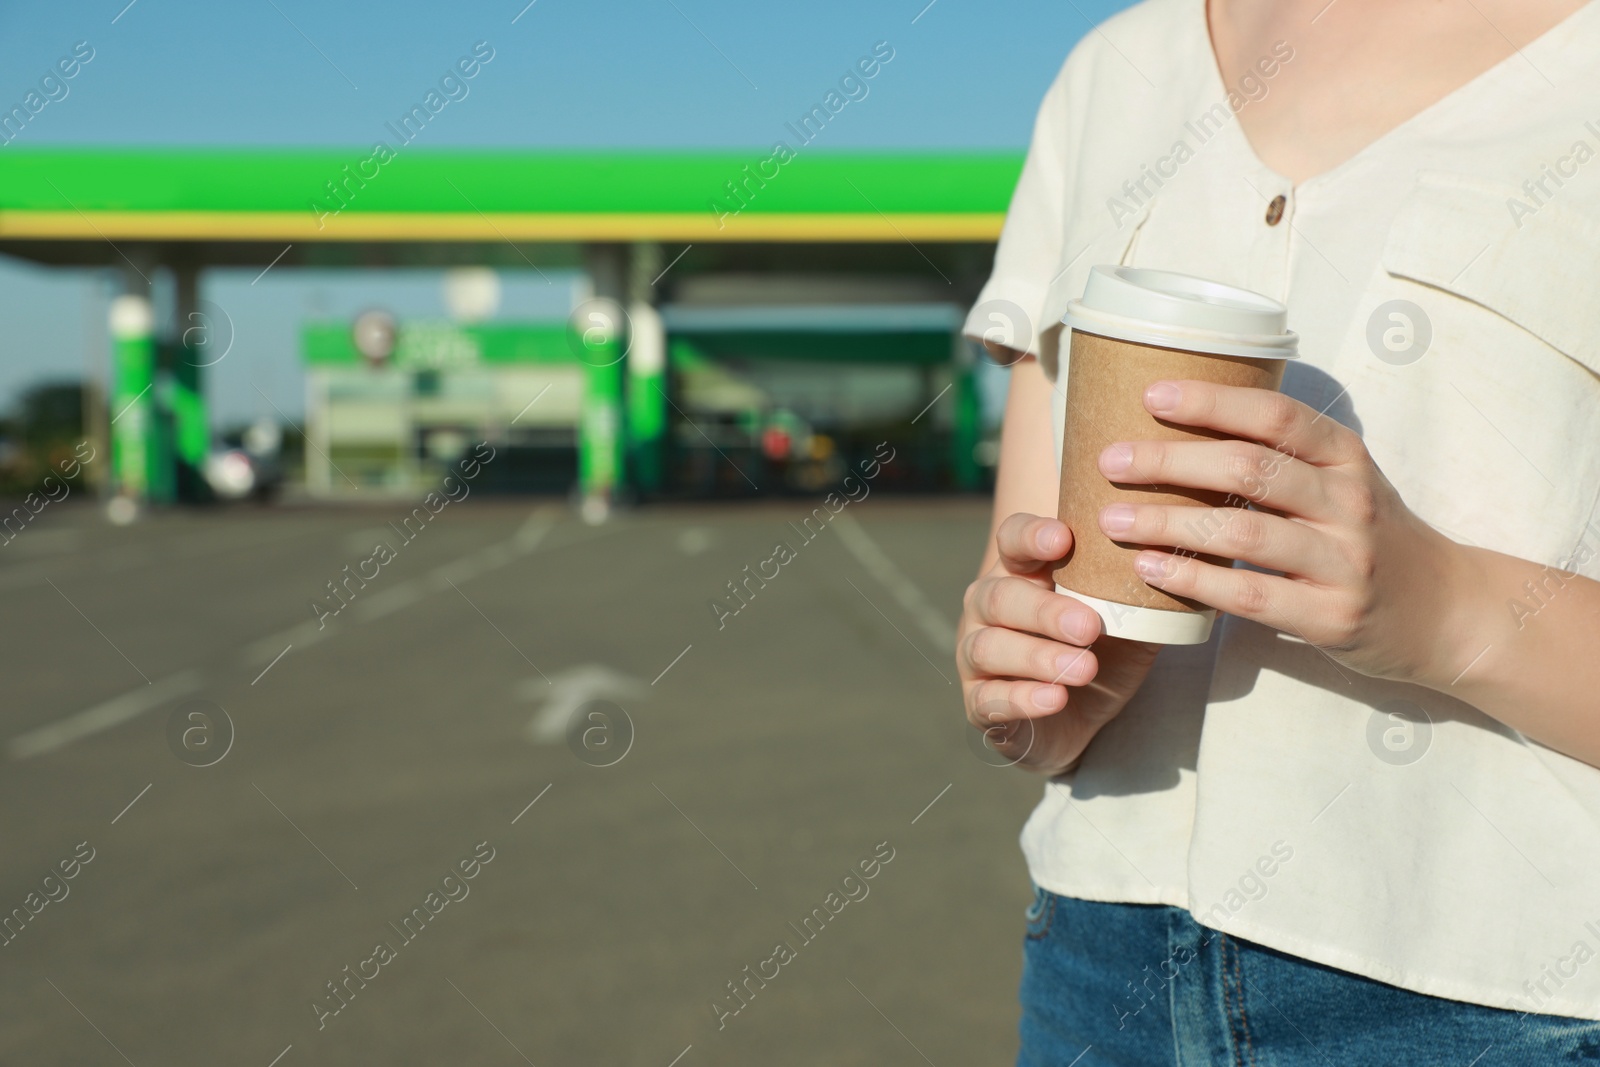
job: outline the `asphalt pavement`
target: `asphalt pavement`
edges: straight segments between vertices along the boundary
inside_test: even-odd
[[[986,503],[973,499],[904,500],[873,496],[805,525],[815,501],[643,508],[590,527],[559,501],[467,499],[401,531],[408,506],[241,508],[160,514],[118,529],[90,505],[55,504],[0,550],[0,735],[7,743],[0,783],[0,1063],[38,1065],[638,1065],[968,1065],[1012,1062],[1027,878],[1015,838],[1041,787],[1036,779],[985,763],[968,742],[951,655],[952,627],[986,527]]]

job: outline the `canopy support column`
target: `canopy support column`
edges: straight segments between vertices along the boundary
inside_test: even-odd
[[[954,338],[954,354],[951,365],[953,413],[951,435],[953,481],[957,488],[968,491],[978,489],[982,483],[982,474],[976,453],[982,432],[981,400],[977,383],[975,348],[958,330]]]
[[[212,316],[200,307],[200,270],[194,263],[185,263],[173,269],[175,287],[176,339],[170,347],[172,380],[170,404],[172,413],[176,495],[180,500],[195,501],[206,497],[205,464],[210,448],[210,430],[204,397],[203,368],[221,359],[232,342],[232,323],[214,321]]]
[[[655,283],[661,272],[661,248],[654,243],[636,245],[632,260],[629,312],[630,339],[627,363],[628,436],[632,478],[642,495],[659,493],[664,481],[667,417],[667,336],[659,310]]]
[[[112,479],[117,494],[137,503],[166,499],[167,474],[156,394],[157,350],[154,317],[147,276],[131,263],[121,274],[122,292],[112,300],[109,310],[109,332],[112,348],[110,398],[110,438]]]
[[[578,428],[579,484],[585,521],[603,521],[624,485],[623,362],[628,338],[622,304],[626,297],[628,246],[610,243],[585,245],[584,258],[595,296],[576,310],[572,327],[585,367],[585,387]]]

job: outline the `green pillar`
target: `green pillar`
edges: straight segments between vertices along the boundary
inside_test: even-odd
[[[587,499],[610,501],[621,484],[624,448],[622,417],[623,374],[621,337],[614,336],[609,340],[585,344],[585,388],[579,427],[579,478],[582,495]]]
[[[958,337],[956,341],[956,357],[951,368],[953,376],[952,466],[955,486],[963,491],[979,488],[982,480],[982,472],[975,453],[981,434],[981,406],[972,347],[964,338]]]
[[[659,491],[663,485],[667,422],[666,334],[659,312],[648,303],[639,300],[630,311],[631,340],[628,358],[627,425],[634,477],[640,489],[646,493]]]
[[[629,253],[626,245],[598,244],[585,247],[584,256],[594,295],[575,310],[569,324],[569,334],[585,371],[585,389],[579,424],[579,485],[586,521],[603,521],[625,483],[625,435],[623,397],[624,359],[628,329],[621,302],[625,297]]]
[[[210,430],[204,397],[202,368],[220,360],[232,342],[231,322],[214,322],[212,313],[200,307],[198,269],[190,264],[174,269],[178,339],[173,347],[172,376],[169,404],[171,415],[174,460],[180,469],[178,480],[186,497],[193,499],[200,497],[206,459],[210,446]]]
[[[111,468],[116,491],[137,501],[163,497],[167,482],[155,394],[156,348],[152,308],[147,297],[126,293],[113,299],[110,307],[109,326],[112,344],[110,404]]]
[[[174,378],[171,402],[174,427],[174,450],[177,461],[198,470],[202,470],[209,448],[209,429],[201,380],[201,367],[193,361],[199,359],[203,351],[180,345],[174,367]]]

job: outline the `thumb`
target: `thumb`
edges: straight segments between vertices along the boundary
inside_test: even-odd
[[[1065,524],[1053,518],[1046,518],[1025,513],[1017,513],[1008,517],[997,530],[996,545],[999,563],[1006,572],[1022,575],[1032,575],[1043,569],[1045,564],[1053,564],[1067,555],[1073,543],[1072,532]]]

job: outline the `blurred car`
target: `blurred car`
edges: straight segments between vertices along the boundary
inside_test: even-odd
[[[224,435],[221,445],[207,456],[204,473],[207,484],[218,499],[228,501],[250,498],[263,501],[272,499],[282,487],[284,474],[281,456],[283,438],[281,428],[270,420],[262,418],[239,433]]]

